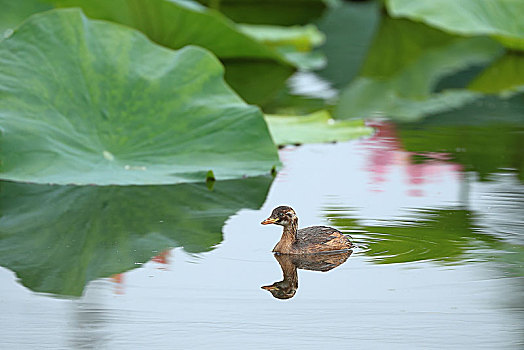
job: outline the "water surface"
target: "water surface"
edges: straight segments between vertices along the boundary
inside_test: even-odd
[[[508,164],[479,170],[472,155],[479,150],[468,144],[456,155],[450,149],[435,150],[410,141],[410,128],[379,122],[373,138],[335,144],[288,147],[280,150],[284,166],[272,183],[270,178],[215,184],[211,191],[205,184],[126,189],[61,189],[2,183],[2,266],[0,270],[0,342],[5,349],[60,349],[231,348],[316,349],[324,347],[410,349],[516,349],[524,344],[522,301],[524,297],[523,261],[524,193],[521,169]],[[358,246],[347,260],[325,272],[297,269],[297,289],[290,298],[280,300],[262,288],[284,279],[280,264],[270,252],[280,236],[280,227],[259,225],[276,205],[290,205],[299,213],[299,226],[332,225],[351,235]],[[509,146],[491,157],[504,159],[522,151]],[[505,139],[522,137],[522,129],[508,128]],[[451,139],[466,129],[440,131]],[[429,133],[419,139],[430,140]]]

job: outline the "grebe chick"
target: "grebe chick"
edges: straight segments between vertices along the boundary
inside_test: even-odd
[[[275,224],[283,226],[283,233],[281,238],[274,248],[272,252],[283,254],[309,254],[324,253],[348,250],[352,248],[352,244],[349,238],[334,228],[323,226],[314,226],[305,228],[298,230],[298,218],[294,210],[288,206],[279,206],[273,210],[269,218],[260,223],[264,225],[271,224]]]

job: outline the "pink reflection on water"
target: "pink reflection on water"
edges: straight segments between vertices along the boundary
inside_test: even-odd
[[[393,123],[382,121],[375,121],[366,123],[370,126],[375,128],[376,132],[372,137],[362,142],[361,146],[364,150],[366,154],[366,161],[365,170],[371,174],[369,183],[372,187],[370,190],[374,192],[382,192],[384,183],[388,181],[388,176],[399,167],[409,187],[406,191],[407,195],[413,197],[422,197],[425,195],[424,188],[424,184],[433,184],[442,182],[444,177],[451,175],[459,179],[461,178],[463,169],[461,165],[450,161],[451,157],[446,153],[429,152],[425,153],[419,153],[409,152],[404,149],[397,135],[396,127]],[[414,156],[423,156],[423,160],[415,162]]]
[[[110,280],[114,285],[114,293],[117,295],[121,295],[125,294],[125,274],[130,271],[125,272],[117,274],[110,276]],[[162,270],[168,270],[169,263],[169,259],[171,255],[171,251],[172,250],[168,249],[163,251],[159,254],[153,257],[149,260],[160,265],[156,268]]]

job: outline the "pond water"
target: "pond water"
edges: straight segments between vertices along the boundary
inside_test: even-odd
[[[274,180],[265,178],[211,184],[156,187],[84,189],[3,183],[0,256],[0,344],[3,349],[59,349],[238,348],[307,349],[332,348],[443,349],[515,349],[524,345],[524,281],[522,274],[524,247],[524,187],[521,177],[523,127],[498,125],[446,127],[426,125],[414,127],[377,122],[374,137],[344,143],[286,147],[280,151],[283,167]],[[282,281],[283,271],[271,251],[281,234],[281,227],[259,225],[275,206],[289,204],[298,212],[300,227],[320,224],[333,226],[351,235],[357,246],[351,255],[336,262],[320,262],[329,272],[310,271],[315,262],[303,263],[294,276],[294,262],[279,261],[285,269],[285,280],[279,286],[288,299],[279,299],[260,287]],[[474,139],[498,132],[499,147],[485,148],[474,146]],[[431,149],[431,137],[445,138],[449,149]]]

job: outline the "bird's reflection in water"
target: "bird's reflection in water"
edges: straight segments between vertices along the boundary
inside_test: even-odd
[[[339,266],[347,260],[351,254],[353,250],[343,251],[343,252],[324,254],[293,255],[281,254],[275,254],[274,256],[280,265],[283,273],[283,280],[260,288],[270,291],[274,298],[283,299],[290,299],[295,295],[298,288],[298,276],[297,269],[326,272]]]

